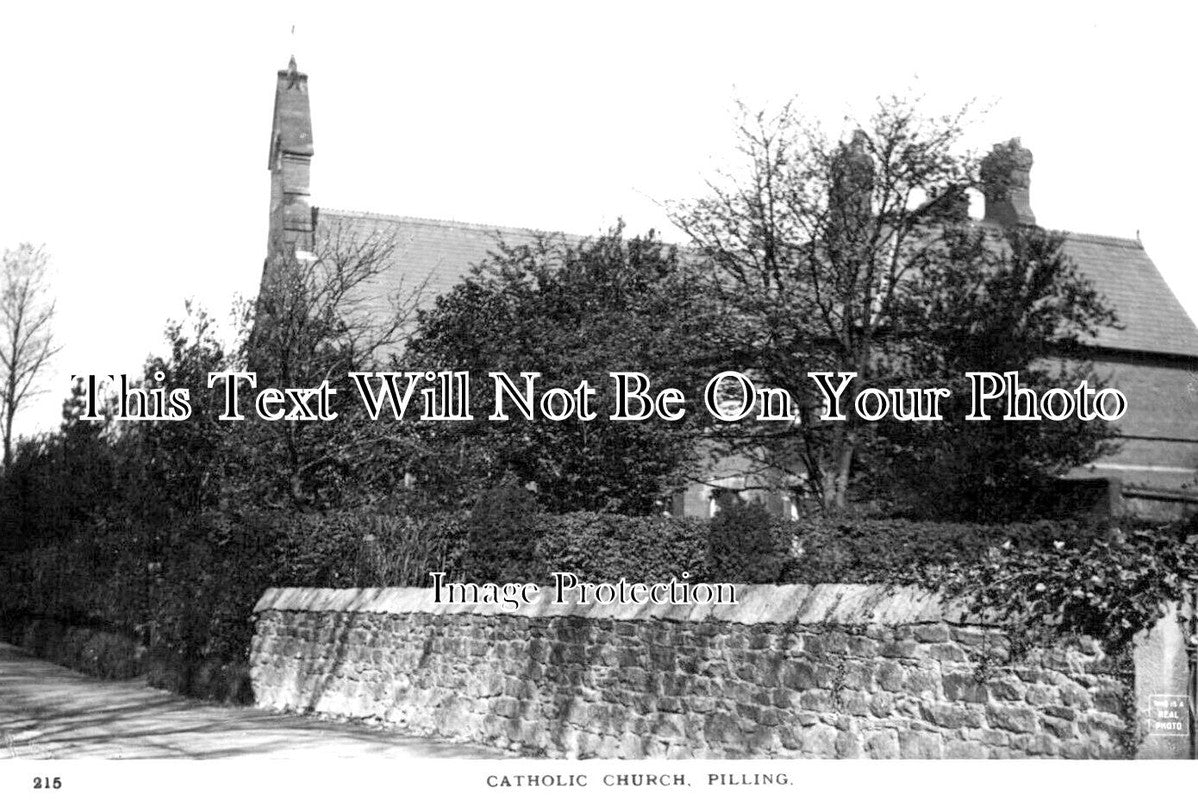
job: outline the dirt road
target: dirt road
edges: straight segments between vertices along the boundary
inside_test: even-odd
[[[503,758],[503,752],[471,746],[439,743],[355,725],[311,718],[277,715],[260,710],[203,703],[145,686],[144,680],[102,681],[38,659],[11,645],[0,642],[0,758],[191,758],[364,756],[390,758]]]

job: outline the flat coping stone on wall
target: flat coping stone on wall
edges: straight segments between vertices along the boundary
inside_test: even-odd
[[[919,587],[862,584],[770,585],[736,584],[736,604],[690,603],[685,604],[569,602],[555,603],[550,592],[540,592],[535,601],[513,608],[491,603],[436,603],[432,588],[406,587],[340,589],[288,587],[267,589],[254,608],[254,615],[270,611],[300,611],[346,613],[407,614],[548,617],[575,617],[618,620],[669,620],[681,622],[719,621],[744,624],[861,625],[889,625],[947,621],[954,623],[987,624],[956,601],[947,601],[938,594]]]

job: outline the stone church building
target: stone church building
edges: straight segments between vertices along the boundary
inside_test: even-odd
[[[1123,327],[1104,329],[1089,345],[1089,358],[1128,398],[1128,411],[1122,420],[1119,452],[1066,476],[1098,489],[1125,511],[1156,516],[1177,516],[1198,511],[1198,329],[1169,288],[1138,240],[1069,232],[1065,249],[1115,309]],[[421,283],[426,300],[448,290],[491,251],[498,237],[515,246],[532,241],[533,230],[318,208],[309,195],[309,176],[314,150],[307,78],[292,60],[289,68],[278,72],[268,165],[271,177],[268,267],[277,253],[311,252],[317,242],[332,235],[362,239],[381,235],[398,244],[384,269],[374,279],[370,291],[380,306],[399,289]],[[1030,153],[1021,149],[1011,175],[1003,176],[1011,191],[987,193],[986,214],[979,224],[996,225],[1034,221],[1029,200]],[[731,465],[704,484],[696,484],[675,500],[674,513],[708,517],[716,505],[713,489],[745,487]],[[792,510],[787,501],[773,497],[783,512]]]

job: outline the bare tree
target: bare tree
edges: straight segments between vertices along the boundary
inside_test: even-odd
[[[788,390],[809,412],[819,405],[805,374],[809,370],[852,371],[866,379],[874,377],[880,333],[892,329],[907,281],[943,250],[937,237],[926,235],[929,211],[954,204],[973,180],[974,160],[952,152],[961,135],[963,112],[951,118],[928,119],[910,102],[891,98],[845,144],[829,138],[788,104],[774,117],[742,107],[738,145],[747,169],[711,182],[709,197],[673,208],[673,220],[718,267],[718,286],[745,321],[732,347],[765,381]],[[786,426],[776,431],[759,427],[735,436],[737,449],[755,438],[768,467],[798,477],[802,493],[814,496],[826,507],[843,507],[852,461],[861,441],[856,425],[820,426],[807,413],[797,428]]]
[[[348,373],[387,366],[403,351],[429,279],[406,281],[396,266],[403,256],[403,245],[393,231],[360,232],[337,224],[321,234],[312,251],[279,254],[268,264],[257,301],[250,308],[249,333],[244,345],[244,361],[264,385],[311,388],[328,379],[343,397],[353,397]],[[320,492],[314,487],[339,483],[355,472],[354,482],[363,483],[361,461],[396,440],[394,428],[354,418],[351,406],[333,424],[313,425],[293,421],[259,427],[267,439],[257,450],[273,462],[272,474],[283,476],[291,502],[308,503]]]
[[[55,304],[50,296],[47,272],[48,257],[42,248],[25,243],[12,250],[5,251],[0,269],[0,430],[3,440],[5,470],[9,469],[13,457],[12,438],[14,417],[24,401],[38,392],[37,380],[52,356],[58,352],[52,333]]]
[[[733,426],[723,431],[732,452],[755,454],[765,473],[784,474],[797,496],[813,498],[826,509],[844,508],[854,465],[876,448],[877,426],[855,417],[834,425],[820,421],[822,400],[808,371],[854,372],[865,385],[911,385],[943,374],[947,349],[978,341],[1018,341],[1021,355],[1034,355],[1053,342],[1062,343],[1113,318],[1060,252],[1058,240],[1018,225],[1002,233],[969,223],[967,189],[978,187],[978,161],[960,148],[969,107],[943,118],[923,114],[918,100],[888,98],[846,143],[827,136],[789,105],[773,118],[743,108],[739,139],[743,170],[711,182],[708,197],[672,208],[673,220],[716,266],[717,287],[743,324],[717,332],[726,340],[725,351],[772,386],[784,388],[799,401],[803,414],[791,424]],[[851,409],[860,384],[855,380],[845,390],[844,407]],[[1039,309],[1050,309],[1049,324],[1033,324]],[[1012,369],[1026,367],[1012,355]],[[982,369],[980,358],[967,368]]]

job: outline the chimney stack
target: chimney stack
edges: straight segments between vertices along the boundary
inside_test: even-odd
[[[867,134],[861,130],[856,130],[849,143],[840,142],[831,162],[831,181],[829,201],[830,209],[837,220],[845,223],[866,221],[872,214],[872,195],[875,178],[875,169],[873,160],[869,154],[869,142]]]
[[[1030,172],[1033,162],[1032,152],[1021,145],[1020,139],[1016,137],[1004,143],[997,143],[981,163],[980,174],[985,202],[984,222],[1002,225],[1035,225],[1035,218],[1030,206]]]

